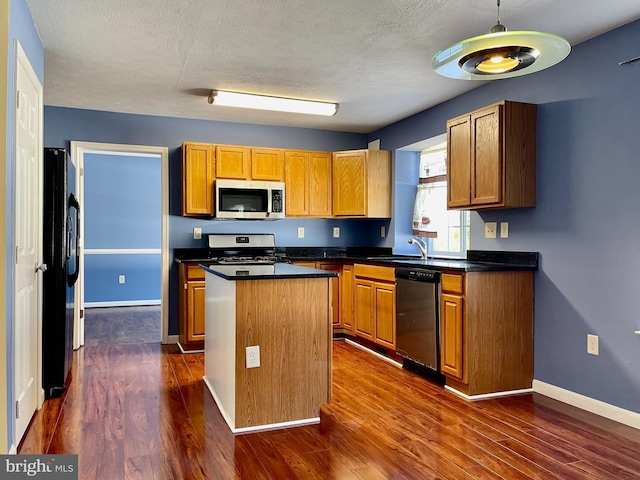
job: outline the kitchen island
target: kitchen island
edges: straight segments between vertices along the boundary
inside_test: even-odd
[[[283,263],[270,265],[200,265],[205,271],[205,383],[232,432],[240,433],[318,423],[320,405],[329,402],[331,397],[331,299],[330,278],[336,276],[335,272],[306,268]],[[260,365],[248,368],[251,363]]]

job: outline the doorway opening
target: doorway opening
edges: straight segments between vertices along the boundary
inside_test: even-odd
[[[150,313],[159,311],[159,342],[168,343],[168,289],[169,273],[168,250],[168,149],[163,147],[77,142],[71,141],[71,153],[78,163],[78,199],[81,205],[80,273],[76,295],[74,349],[85,344],[85,307],[114,307],[133,306],[139,309],[143,306],[149,306]],[[140,190],[143,186],[136,182],[126,186],[141,169],[152,168],[148,172],[154,172],[154,164],[157,170],[146,180],[159,185],[161,210],[144,211],[150,207],[145,201],[135,200],[137,183]],[[101,169],[110,167],[117,170],[116,176],[121,180],[115,196],[105,190],[94,199],[86,189],[86,180],[91,188],[91,176],[100,178],[104,173]],[[101,272],[100,278],[107,281],[106,287],[93,280],[87,285],[87,266],[91,272]],[[93,222],[84,216],[88,206],[90,210],[92,205],[97,216],[110,217],[103,222]],[[96,243],[85,247],[87,226]],[[102,246],[99,239],[108,234],[115,244]],[[141,223],[148,226],[133,233],[132,224]],[[137,290],[138,299],[126,297]],[[119,287],[123,293],[128,285],[128,294],[117,294]],[[159,269],[159,285],[153,281],[153,277],[157,278]],[[124,169],[131,168],[129,178]],[[128,223],[130,228],[119,228]]]

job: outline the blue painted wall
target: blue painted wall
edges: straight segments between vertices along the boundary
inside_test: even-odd
[[[7,404],[8,444],[12,445],[14,441],[13,421],[15,414],[13,403],[14,392],[13,387],[14,383],[13,372],[14,368],[13,327],[14,318],[13,309],[13,268],[14,262],[13,226],[15,219],[13,199],[13,185],[12,181],[15,167],[15,155],[13,149],[14,128],[15,88],[16,41],[20,42],[39,80],[43,85],[44,71],[44,49],[34,25],[31,15],[24,0],[11,0],[9,7],[9,39],[7,106],[7,118],[6,187],[5,206],[7,215],[6,234],[6,296],[7,302],[5,315],[6,321],[7,356],[6,360],[7,376]]]
[[[574,47],[569,57],[559,65],[531,76],[490,82],[466,94],[371,134],[370,139],[381,138],[382,148],[391,150],[444,133],[447,119],[502,99],[538,103],[537,208],[471,214],[471,247],[475,249],[537,251],[541,253],[541,266],[535,277],[535,379],[636,412],[640,411],[640,338],[632,332],[640,328],[637,299],[640,282],[640,225],[637,211],[640,204],[638,141],[640,130],[640,62],[620,67],[617,62],[638,56],[640,41],[640,20]],[[509,221],[509,239],[484,240],[483,223],[487,221]],[[600,356],[586,354],[586,333],[598,334],[600,338]]]
[[[389,220],[346,220],[286,219],[270,221],[249,221],[207,220],[181,217],[181,144],[185,141],[191,141],[299,149],[335,151],[367,147],[367,135],[321,130],[268,126],[102,112],[47,106],[45,110],[45,145],[68,147],[70,140],[140,145],[163,146],[169,147],[169,182],[170,210],[169,229],[170,259],[173,259],[173,248],[206,247],[206,237],[200,240],[193,240],[193,227],[201,227],[204,233],[275,233],[277,246],[393,246],[393,237],[380,238],[380,227],[389,228]],[[170,307],[169,334],[178,334],[177,269],[172,262],[170,276]],[[338,240],[332,237],[332,226],[341,226],[341,236]],[[300,225],[305,228],[305,238],[297,239],[297,229]]]
[[[131,302],[159,301],[161,296],[161,253],[117,254],[119,250],[161,249],[161,160],[159,156],[140,156],[85,153],[84,157],[85,215],[84,229],[85,261],[85,303],[118,302],[124,304]],[[92,249],[112,250],[102,254],[90,253]],[[125,284],[118,283],[119,275],[125,275]]]

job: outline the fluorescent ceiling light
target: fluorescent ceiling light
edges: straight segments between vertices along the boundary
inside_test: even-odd
[[[338,104],[332,103],[286,98],[215,90],[212,90],[208,98],[208,103],[216,105],[265,110],[319,115],[330,116],[335,115],[338,109]]]
[[[500,0],[497,0],[498,12],[498,23],[491,29],[491,33],[463,40],[440,51],[433,57],[432,66],[438,74],[451,78],[473,80],[488,80],[514,77],[536,72],[555,65],[567,57],[571,49],[570,44],[563,38],[552,34],[534,31],[517,31],[509,32],[500,21]]]

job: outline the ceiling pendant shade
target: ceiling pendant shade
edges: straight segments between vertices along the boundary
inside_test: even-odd
[[[440,51],[433,57],[432,66],[438,74],[451,78],[473,80],[487,80],[514,77],[536,72],[555,65],[567,57],[571,49],[569,43],[563,38],[552,34],[533,31],[517,31],[509,32],[500,22],[500,0],[497,0],[498,10],[498,21],[489,34],[473,37],[454,44]]]

